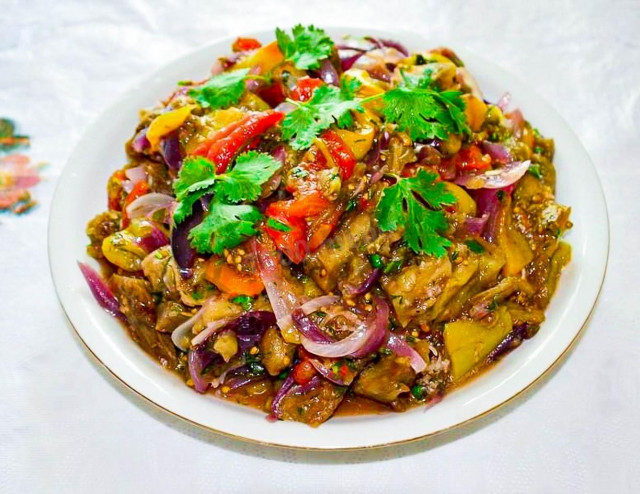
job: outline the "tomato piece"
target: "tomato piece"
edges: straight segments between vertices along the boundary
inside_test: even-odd
[[[283,231],[265,225],[264,230],[274,242],[277,248],[287,256],[293,263],[298,264],[303,261],[307,250],[307,242],[306,238],[307,230],[306,222],[302,218],[288,217],[277,211],[270,214],[267,211],[267,215],[288,227],[288,231]]]
[[[463,148],[451,159],[457,170],[461,172],[478,171],[485,171],[491,168],[491,159],[489,155],[483,154],[479,147],[473,144],[464,148]]]
[[[325,84],[321,79],[313,78],[306,76],[300,78],[296,81],[296,85],[291,91],[290,96],[291,100],[303,102],[309,100],[313,95],[315,89]]]
[[[316,216],[325,210],[331,202],[323,196],[321,192],[314,192],[296,199],[285,201],[279,201],[269,204],[266,210],[267,216],[280,217],[287,217],[304,218]]]
[[[243,272],[239,272],[232,266],[226,263],[220,258],[216,257],[212,257],[207,263],[205,270],[205,278],[223,292],[230,295],[246,295],[252,297],[258,295],[264,290],[264,286],[258,274],[248,274]]]
[[[254,38],[250,38],[238,37],[232,45],[232,52],[239,52],[248,51],[260,48],[262,45],[260,41]]]
[[[257,89],[256,94],[273,108],[283,102],[286,98],[283,85],[279,82],[276,82],[268,86]]]
[[[294,367],[291,375],[296,383],[302,385],[306,384],[313,378],[317,371],[310,361],[305,359],[300,362]]]
[[[135,184],[131,191],[126,198],[123,205],[122,210],[122,227],[125,228],[130,224],[130,218],[129,218],[126,210],[127,206],[133,202],[136,199],[150,192],[150,188],[148,183],[143,180]]]
[[[349,179],[352,175],[356,164],[356,159],[353,153],[338,134],[331,130],[326,130],[321,136],[322,141],[325,143],[333,160],[340,170],[342,179],[345,180]]]

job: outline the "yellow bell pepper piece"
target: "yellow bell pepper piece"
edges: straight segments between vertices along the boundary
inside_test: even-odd
[[[477,210],[477,206],[475,202],[471,197],[464,189],[453,183],[444,181],[445,188],[455,196],[456,200],[454,206],[458,212],[471,216],[476,216]]]
[[[367,126],[355,131],[351,131],[342,129],[338,129],[335,131],[341,138],[352,152],[355,158],[359,161],[363,159],[372,146],[375,134],[375,128],[371,126]]]
[[[486,104],[478,98],[469,94],[466,94],[461,97],[465,103],[465,110],[464,112],[471,130],[475,132],[478,132],[484,123],[488,109]]]
[[[237,63],[234,67],[234,69],[250,68],[257,66],[259,67],[259,74],[264,74],[268,72],[284,61],[284,57],[275,41],[256,50],[253,54]]]
[[[186,106],[162,114],[156,117],[151,123],[147,131],[147,138],[153,151],[157,150],[161,138],[165,135],[180,127],[186,120],[197,105],[186,105]]]

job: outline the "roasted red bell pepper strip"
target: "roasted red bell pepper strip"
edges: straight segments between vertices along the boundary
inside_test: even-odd
[[[223,128],[217,131],[196,147],[196,149],[189,154],[206,157],[213,143],[228,136],[230,133],[239,128],[247,117],[243,117],[242,119],[235,121]]]
[[[131,191],[126,198],[123,205],[122,210],[122,226],[123,228],[128,226],[130,222],[126,209],[128,205],[132,203],[136,199],[150,192],[150,188],[148,183],[143,180],[135,184]]]
[[[462,148],[451,160],[459,172],[475,171],[485,171],[491,168],[491,158],[487,155],[483,154],[479,147],[473,144],[468,147]]]
[[[326,130],[321,136],[322,141],[326,144],[328,150],[335,163],[339,167],[341,174],[341,179],[346,180],[352,176],[356,163],[356,159],[351,150],[347,146],[339,135],[331,130]]]
[[[195,154],[202,155],[205,147],[205,143],[211,143],[206,153],[206,157],[216,164],[216,173],[224,173],[237,154],[248,144],[278,123],[284,118],[284,114],[280,112],[270,110],[263,112],[255,112],[247,115],[237,122],[232,123],[226,128],[221,130],[196,149]],[[230,131],[227,128],[233,127]]]
[[[272,203],[267,207],[266,212],[267,216],[280,217],[285,217],[306,218],[316,216],[325,210],[329,206],[330,202],[321,192],[314,192],[310,194],[293,200],[283,201],[277,201]]]
[[[265,225],[264,230],[273,240],[277,248],[287,256],[293,263],[298,264],[303,260],[307,251],[307,229],[306,222],[300,218],[272,215],[266,215],[276,220],[287,227],[289,231],[282,231]]]
[[[293,100],[303,102],[308,100],[312,97],[314,90],[324,84],[322,80],[306,76],[299,78],[296,82],[296,86],[292,90],[289,97]]]
[[[122,199],[124,192],[122,185],[122,182],[127,179],[124,170],[118,170],[112,174],[108,181],[107,187],[108,199],[108,209],[115,211],[121,211],[122,207]]]
[[[256,92],[258,96],[272,107],[275,107],[284,101],[286,97],[285,95],[283,86],[281,82],[275,82],[271,84],[271,85],[259,88]]]
[[[240,52],[252,50],[256,49],[261,47],[262,45],[260,41],[254,38],[248,38],[238,37],[232,45],[232,50],[235,52]]]

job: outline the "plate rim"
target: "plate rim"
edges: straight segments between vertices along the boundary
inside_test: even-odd
[[[527,384],[502,401],[471,417],[438,430],[410,438],[384,443],[345,447],[302,446],[261,440],[224,431],[182,415],[155,401],[121,377],[100,358],[87,342],[75,325],[62,300],[60,287],[54,273],[52,220],[59,200],[62,178],[69,172],[69,164],[74,161],[85,138],[106,114],[116,109],[126,102],[130,94],[139,88],[143,83],[160,77],[167,68],[188,59],[209,48],[214,48],[224,42],[230,42],[237,36],[260,36],[273,30],[253,29],[248,31],[235,31],[223,36],[219,36],[176,57],[138,78],[99,112],[93,120],[86,126],[62,168],[52,198],[47,227],[47,248],[49,267],[57,299],[67,321],[84,347],[96,362],[128,389],[148,403],[168,414],[206,431],[239,441],[256,445],[295,450],[329,452],[368,450],[410,444],[453,431],[489,415],[517,399],[543,380],[560,364],[576,345],[591,319],[602,291],[608,268],[611,238],[608,208],[605,194],[597,169],[583,144],[570,126],[552,105],[517,75],[499,66],[460,44],[455,51],[469,53],[484,63],[501,71],[517,82],[546,107],[570,134],[582,150],[595,177],[603,207],[603,229],[606,234],[604,249],[604,261],[598,287],[590,307],[579,328],[554,361]],[[405,29],[372,27],[355,24],[322,24],[323,28],[329,30],[366,30],[375,35],[382,33],[388,35],[419,37],[426,42],[430,41],[428,37],[417,32]]]

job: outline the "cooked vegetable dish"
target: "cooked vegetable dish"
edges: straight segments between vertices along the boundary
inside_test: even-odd
[[[158,106],[141,112],[140,122],[126,148],[128,162],[107,182],[108,208],[88,223],[89,255],[101,263],[102,276],[82,262],[80,267],[100,305],[123,322],[135,342],[199,393],[208,393],[265,411],[271,420],[291,420],[317,426],[336,414],[400,412],[417,405],[434,405],[449,391],[484,369],[537,332],[561,272],[570,259],[570,245],[559,240],[570,226],[570,208],[555,203],[554,143],[527,122],[518,109],[509,110],[508,94],[495,103],[486,101],[471,74],[452,50],[443,48],[411,53],[399,43],[370,37],[333,41],[321,28],[297,26],[290,32],[276,29],[276,40],[266,45],[252,38],[237,38],[230,56],[218,59],[205,81],[180,81],[175,91]]]

